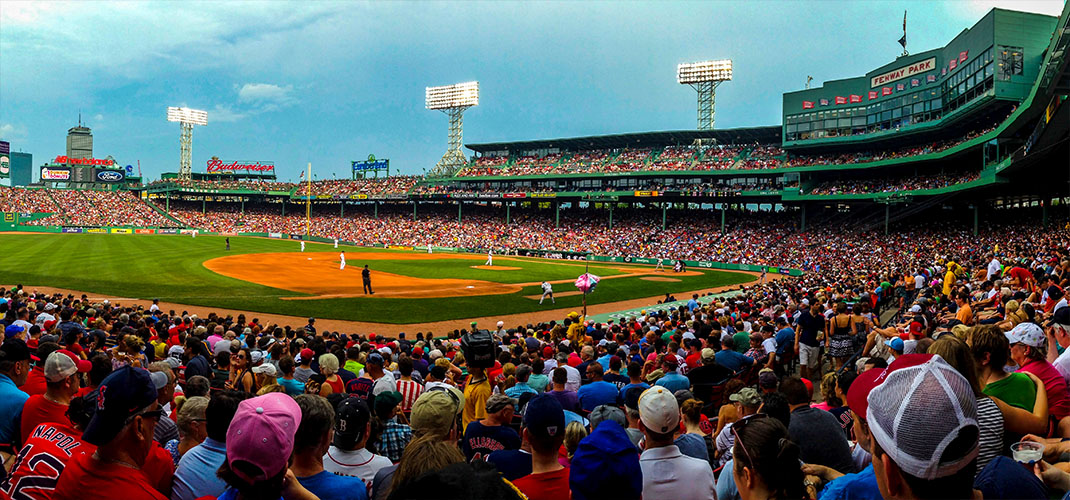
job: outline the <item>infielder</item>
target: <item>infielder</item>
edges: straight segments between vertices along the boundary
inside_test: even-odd
[[[346,263],[345,254],[343,250],[340,254],[340,270],[344,270],[346,266]]]
[[[334,245],[334,248],[337,249],[338,247],[338,239],[336,238],[335,237],[333,241]],[[344,259],[343,260],[344,262]]]
[[[427,246],[427,252],[428,254],[432,254],[432,245],[429,243]]]
[[[654,269],[654,272],[664,272],[665,270],[662,262],[662,258],[658,257],[660,258],[657,258],[657,263]]]
[[[300,241],[300,246],[301,252],[304,252],[305,250],[305,241],[303,240]]]
[[[541,285],[543,292],[539,302],[540,306],[548,295],[552,302],[554,304],[556,303],[553,295],[552,286],[548,281],[544,281]]]
[[[492,266],[493,264],[493,256],[492,251],[488,251],[488,258],[485,264],[483,265],[488,266]]]
[[[193,230],[192,234],[192,238],[195,238],[198,232],[198,230]]]

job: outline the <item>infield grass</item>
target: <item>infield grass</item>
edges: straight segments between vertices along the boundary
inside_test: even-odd
[[[306,295],[222,276],[207,269],[201,263],[222,256],[248,253],[299,252],[297,241],[231,236],[232,251],[226,252],[222,236],[77,234],[0,234],[0,283],[59,287],[126,298],[157,299],[167,302],[299,316],[400,324],[417,323],[539,311],[554,308],[581,307],[582,296],[558,297],[554,306],[524,297],[542,293],[537,284],[512,294],[446,298],[329,298],[313,300],[280,300],[285,297]],[[583,273],[583,263],[522,258],[506,260],[496,256],[495,265],[522,268],[505,272],[470,268],[483,262],[467,259],[367,261],[377,270],[409,276],[470,279],[510,283],[520,283],[572,279]],[[666,274],[679,282],[647,281],[634,277],[605,279],[588,298],[589,305],[737,284],[752,280],[747,274],[693,268],[701,274],[692,277]],[[599,263],[589,266],[592,273],[603,277],[624,274],[625,265]],[[361,265],[360,252],[390,252],[379,248],[343,247],[350,266]],[[338,252],[331,245],[309,243],[305,252]],[[556,284],[555,293],[575,290],[571,285]]]

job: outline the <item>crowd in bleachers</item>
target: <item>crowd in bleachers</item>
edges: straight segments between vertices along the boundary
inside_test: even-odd
[[[851,153],[818,155],[789,155],[785,166],[792,167],[818,165],[832,165],[861,163],[908,157],[944,151],[992,131],[997,127],[994,125],[985,129],[972,131],[959,138],[932,142],[924,145],[909,146],[893,150],[882,149],[882,150]]]
[[[395,175],[395,176],[359,178],[354,180],[346,179],[319,180],[311,182],[311,195],[316,196],[345,196],[358,194],[373,195],[405,194],[422,178],[418,176],[409,176]],[[302,195],[306,193],[304,185],[298,186],[297,194]]]
[[[47,190],[43,189],[11,188],[0,186],[0,212],[33,213],[42,213],[57,212],[58,208],[53,200],[48,195]]]
[[[956,174],[945,174],[926,176],[915,176],[904,178],[876,179],[847,180],[823,182],[812,189],[809,194],[821,195],[880,193],[936,189],[972,181],[979,178],[980,173],[975,171]]]
[[[283,191],[291,191],[298,183],[264,180],[237,180],[221,178],[217,180],[195,180],[167,179],[151,182],[148,187],[171,184],[176,184],[184,188],[197,189],[228,190],[249,190],[265,192],[270,191],[282,192]]]

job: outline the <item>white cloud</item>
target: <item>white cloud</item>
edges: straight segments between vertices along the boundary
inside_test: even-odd
[[[286,85],[284,88],[274,84],[260,83],[246,83],[240,88],[238,98],[240,102],[249,103],[264,106],[268,106],[283,107],[295,103],[296,99],[291,94],[293,90],[293,85]]]
[[[98,113],[99,114],[94,115],[92,119],[94,120],[94,122],[98,124],[104,121],[104,117],[103,115]]]
[[[0,124],[0,140],[12,142],[26,139],[26,127],[14,125],[10,123]]]

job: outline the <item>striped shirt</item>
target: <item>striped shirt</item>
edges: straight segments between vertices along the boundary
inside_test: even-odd
[[[417,382],[412,380],[398,380],[396,383],[397,391],[401,393],[402,397],[401,407],[403,411],[407,412],[411,411],[413,405],[417,398],[421,395],[424,390],[423,386]]]
[[[977,420],[979,428],[979,451],[977,459],[977,467],[975,477],[992,460],[1002,453],[1004,425],[1003,416],[998,406],[987,395],[976,398],[977,408]]]

